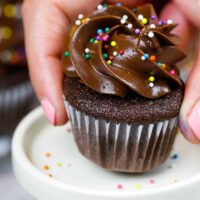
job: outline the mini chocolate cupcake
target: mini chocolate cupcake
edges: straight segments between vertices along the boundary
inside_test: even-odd
[[[169,156],[177,131],[177,118],[183,97],[183,85],[179,76],[179,72],[175,64],[186,56],[178,48],[176,43],[177,37],[170,32],[177,26],[172,20],[163,21],[159,21],[153,7],[149,4],[132,9],[122,6],[121,4],[111,5],[103,4],[105,5],[99,5],[97,10],[87,17],[80,14],[68,33],[62,58],[66,76],[64,84],[64,93],[66,100],[67,109],[72,125],[75,140],[80,151],[84,156],[105,168],[112,171],[138,173],[148,171],[162,164]]]

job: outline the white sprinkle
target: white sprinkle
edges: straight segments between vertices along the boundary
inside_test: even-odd
[[[143,56],[142,55],[141,60],[145,60],[145,57]]]
[[[151,24],[150,27],[151,29],[155,29],[156,28],[155,24]]]
[[[173,24],[173,20],[169,19],[168,21],[167,19],[167,23],[168,25]]]
[[[121,19],[121,24],[125,24],[126,22],[126,20],[125,19]]]
[[[89,53],[90,51],[89,47],[88,49],[87,47],[85,50],[85,53]]]
[[[98,11],[99,10],[103,9],[103,4],[102,6],[101,4],[97,6]]]
[[[78,17],[78,19],[83,19],[84,15],[83,14],[79,14]]]
[[[154,36],[154,34],[151,30],[148,34],[149,39],[150,38],[153,38]]]
[[[86,18],[87,23],[89,20],[90,22],[90,18]]]
[[[154,86],[154,83],[151,82],[150,84],[149,82],[149,86],[152,87]]]
[[[132,29],[133,25],[130,23],[126,26],[130,29]]]
[[[143,15],[139,14],[141,15],[138,15],[138,19],[141,20],[144,18]]]
[[[81,21],[80,20],[76,20],[75,24],[78,26],[81,25]]]
[[[117,51],[114,51],[113,54],[113,56],[117,56],[118,55]]]
[[[128,19],[128,16],[127,15],[123,15],[123,17],[122,18],[126,20]]]

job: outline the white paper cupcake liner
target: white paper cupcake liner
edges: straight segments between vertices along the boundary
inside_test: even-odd
[[[106,121],[102,119],[96,119],[92,116],[86,114],[77,110],[66,102],[67,111],[71,122],[75,140],[80,152],[86,157],[99,165],[112,171],[116,171],[138,173],[148,171],[154,168],[164,162],[170,154],[177,130],[177,124],[178,118],[176,117],[169,120],[162,121],[154,124],[131,124]]]

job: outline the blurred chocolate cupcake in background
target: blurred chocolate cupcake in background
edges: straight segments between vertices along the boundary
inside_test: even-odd
[[[37,104],[33,89],[30,82],[27,68],[26,55],[25,56],[24,42],[23,27],[22,22],[21,9],[22,1],[16,0],[5,0],[0,2],[0,136],[12,134],[15,128],[19,122],[30,110],[34,108]]]

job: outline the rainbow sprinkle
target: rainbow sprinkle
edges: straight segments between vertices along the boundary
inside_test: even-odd
[[[122,188],[123,190],[123,185],[122,184],[118,184],[117,187],[117,189],[121,190]]]

